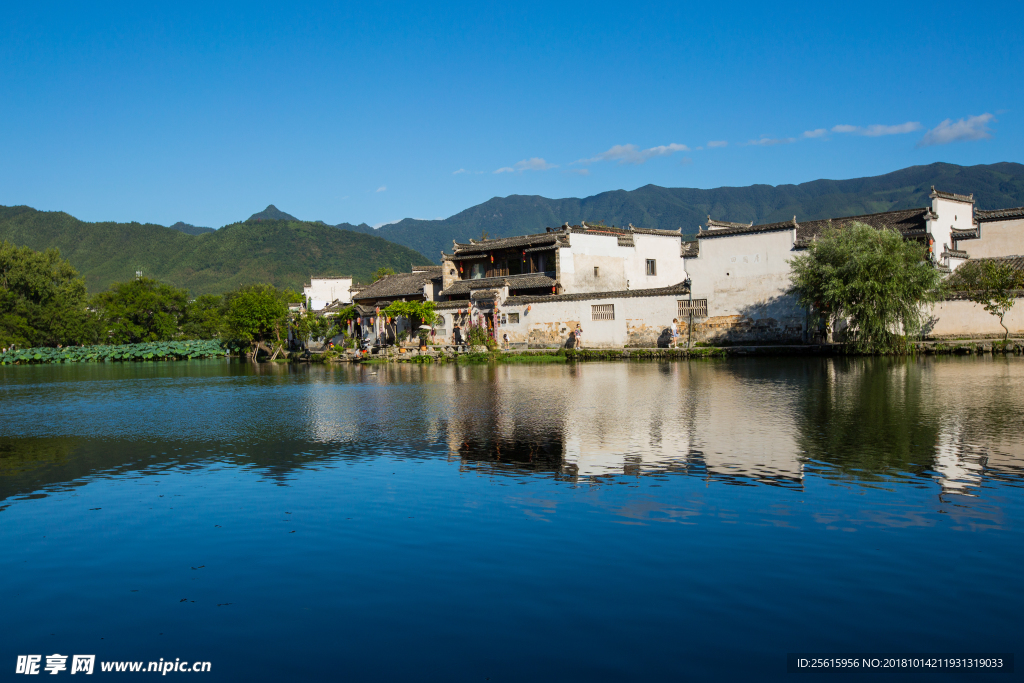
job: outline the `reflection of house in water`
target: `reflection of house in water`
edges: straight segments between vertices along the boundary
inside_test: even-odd
[[[491,382],[470,381],[458,388],[446,428],[449,453],[465,462],[492,462],[579,477],[665,473],[687,473],[719,479],[798,483],[802,478],[802,468],[785,413],[786,392],[777,390],[771,401],[765,401],[757,378],[726,371],[718,365],[682,364],[594,364],[572,367],[568,378],[563,367],[502,367],[477,370],[494,374]]]

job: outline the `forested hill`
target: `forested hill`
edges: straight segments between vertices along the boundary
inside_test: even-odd
[[[843,180],[818,180],[797,185],[724,187],[707,190],[648,185],[632,191],[616,190],[581,199],[550,199],[539,196],[515,195],[495,198],[443,220],[405,220],[376,229],[346,224],[337,227],[373,234],[415,249],[439,263],[439,251],[451,252],[453,239],[463,242],[486,231],[491,238],[541,232],[547,227],[586,220],[611,225],[666,229],[682,228],[684,234],[693,234],[709,214],[717,220],[763,223],[790,219],[807,220],[855,215],[930,205],[928,196],[932,184],[945,191],[974,194],[979,208],[990,209],[1024,205],[1024,165],[1006,162],[966,167],[942,163],[912,167],[880,176]]]
[[[139,269],[147,276],[188,290],[193,295],[225,292],[240,285],[259,282],[298,289],[314,274],[352,275],[367,283],[375,270],[383,266],[406,272],[412,264],[427,262],[423,255],[375,236],[340,229],[322,224],[271,220],[237,223],[196,235],[153,224],[125,223],[86,223],[62,212],[43,212],[24,206],[0,208],[0,239],[39,250],[56,246],[85,278],[90,292],[103,291],[111,282],[130,280]]]

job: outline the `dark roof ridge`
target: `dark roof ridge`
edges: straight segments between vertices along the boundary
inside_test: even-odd
[[[969,195],[964,195],[936,190],[934,184],[931,188],[930,198],[939,198],[966,203],[974,204],[973,192]]]
[[[1001,209],[986,210],[978,209],[975,210],[975,217],[978,222],[985,222],[1010,218],[1024,217],[1024,206],[1019,207],[1013,207]]]

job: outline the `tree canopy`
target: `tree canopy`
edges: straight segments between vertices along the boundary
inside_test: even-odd
[[[381,311],[381,315],[394,318],[399,317],[404,317],[410,320],[410,324],[422,324],[431,325],[436,323],[436,302],[432,301],[393,301],[386,308]]]
[[[100,314],[106,330],[104,341],[116,344],[121,344],[171,340],[178,336],[180,324],[184,321],[188,305],[188,292],[149,278],[138,278],[125,282],[115,283],[109,290],[93,297],[92,305]]]
[[[1004,317],[1013,307],[1018,290],[1024,289],[1024,271],[1013,268],[1008,262],[992,259],[982,259],[974,261],[968,261],[959,266],[949,280],[948,285],[951,289],[962,293],[970,300],[980,305],[988,312],[997,317],[1004,330],[1004,341],[1008,339],[1009,331],[1004,322]]]
[[[845,319],[849,322],[847,337],[857,350],[892,351],[902,348],[907,336],[919,333],[923,320],[921,304],[936,299],[941,275],[929,261],[923,245],[905,239],[897,232],[885,229],[879,230],[862,223],[855,223],[844,228],[827,231],[804,252],[791,261],[793,287],[801,305],[808,307],[814,320],[823,323],[831,330],[837,321]]]
[[[231,333],[236,339],[257,344],[274,336],[279,336],[282,324],[287,320],[288,312],[287,304],[281,295],[272,285],[258,284],[244,287],[228,295],[227,308],[227,322]]]
[[[85,282],[67,260],[63,259],[56,248],[40,252],[24,247],[16,247],[5,241],[0,244],[0,346],[7,347],[14,343],[22,347],[67,345],[91,341],[95,333],[95,327],[86,307],[86,289]]]

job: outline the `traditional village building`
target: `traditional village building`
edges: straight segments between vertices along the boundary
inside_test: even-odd
[[[428,265],[426,266],[413,266],[410,273],[399,273],[385,276],[364,288],[357,290],[353,295],[357,318],[351,325],[351,332],[364,336],[368,333],[375,340],[377,335],[384,331],[388,321],[381,319],[379,313],[394,301],[436,301],[441,288],[441,266]],[[408,320],[400,318],[391,322],[390,332],[395,335],[412,331]]]
[[[927,246],[930,259],[936,268],[949,274],[973,255],[965,249],[987,231],[979,222],[984,220],[998,226],[990,243],[1000,245],[1009,243],[1003,235],[1013,232],[1013,226],[1002,226],[1017,219],[1003,216],[1018,210],[984,212],[976,219],[973,196],[943,192],[931,188],[931,206],[858,216],[809,221],[793,220],[761,225],[730,223],[710,219],[700,230],[695,241],[683,245],[685,266],[691,278],[695,307],[708,315],[693,326],[694,338],[738,342],[760,343],[809,341],[813,331],[808,329],[808,312],[797,304],[796,296],[790,292],[791,272],[789,261],[827,229],[843,227],[855,222],[896,230],[906,239],[916,240]],[[935,336],[984,333],[995,333],[992,323],[976,312],[964,318],[972,304],[966,301],[951,305],[939,304],[926,332]],[[989,220],[989,215],[1000,215],[1000,220]]]
[[[584,347],[651,347],[668,345],[671,320],[678,319],[682,340],[745,343],[796,343],[814,341],[819,331],[810,329],[810,317],[792,292],[790,260],[829,230],[860,222],[879,229],[891,229],[926,246],[933,267],[950,274],[970,258],[996,258],[1024,271],[1024,209],[976,210],[973,196],[932,190],[930,206],[857,216],[805,221],[793,220],[759,225],[708,220],[693,241],[682,242],[681,231],[566,224],[539,234],[454,243],[452,253],[442,253],[442,265],[417,267],[410,273],[389,276],[354,294],[362,324],[374,321],[373,333],[382,330],[377,312],[395,300],[435,300],[442,323],[434,327],[435,343],[452,343],[454,323],[461,325],[464,338],[471,326],[481,326],[499,342],[506,334],[513,346],[538,348],[564,345],[579,324]],[[1002,334],[997,320],[974,303],[955,297],[928,308],[926,334],[931,337]],[[1005,319],[1013,333],[1024,333],[1024,306],[1016,306]]]
[[[976,236],[964,236],[964,249],[968,250],[973,258],[1024,256],[1024,207],[994,210],[976,210],[975,215],[978,224],[975,230]]]
[[[567,224],[544,233],[455,244],[452,254],[442,253],[443,286],[438,311],[446,322],[438,334],[448,338],[456,321],[463,327],[483,326],[498,340],[507,335],[513,345],[539,347],[564,345],[570,332],[581,325],[583,342],[590,347],[654,346],[677,312],[688,291],[680,246],[680,230],[672,231],[587,225],[571,226]]]
[[[304,297],[310,304],[310,310],[320,312],[330,304],[339,303],[345,305],[352,303],[351,292],[353,281],[352,276],[325,276],[321,277],[311,277],[309,284],[304,285],[303,290]]]

